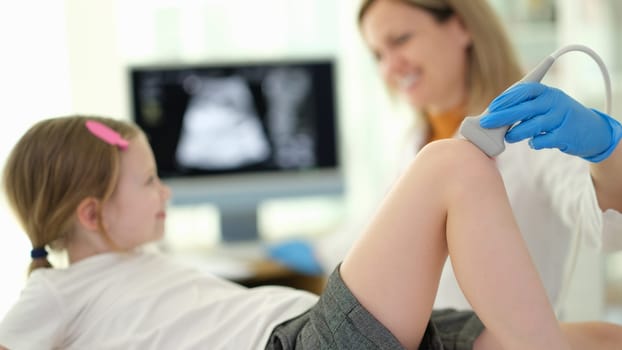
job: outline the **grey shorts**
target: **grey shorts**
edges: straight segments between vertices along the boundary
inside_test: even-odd
[[[316,305],[302,315],[281,324],[275,328],[266,346],[267,350],[291,350],[352,349],[360,350],[371,349],[403,349],[395,337],[359,303],[344,283],[337,269],[330,276],[324,291]],[[485,327],[472,311],[456,311],[452,309],[444,310],[434,310],[421,343],[420,349],[443,350],[455,350],[472,349],[473,343]]]

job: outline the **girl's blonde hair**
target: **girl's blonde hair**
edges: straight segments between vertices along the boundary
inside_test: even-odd
[[[438,22],[442,22],[450,18],[454,15],[460,19],[472,38],[472,44],[468,51],[468,64],[466,81],[468,94],[467,113],[471,114],[480,113],[491,101],[495,97],[521,78],[523,73],[519,62],[504,28],[495,12],[485,0],[390,0],[400,2],[426,11],[435,17]],[[378,0],[363,0],[359,8],[358,19],[359,27],[370,6]]]
[[[12,149],[4,169],[3,178],[3,185],[9,203],[30,240],[33,248],[41,249],[47,246],[61,248],[69,237],[73,227],[76,210],[81,201],[88,197],[98,198],[101,204],[109,199],[116,186],[120,167],[120,150],[96,137],[85,126],[86,121],[95,120],[108,126],[126,139],[131,139],[141,132],[137,127],[129,123],[108,118],[79,116],[68,116],[48,119],[38,122],[27,131]],[[28,272],[40,267],[52,267],[47,258],[34,258]],[[98,220],[101,232],[106,235],[101,222],[101,206],[98,210]]]

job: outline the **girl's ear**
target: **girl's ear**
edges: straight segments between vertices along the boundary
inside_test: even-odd
[[[92,231],[96,231],[99,229],[98,222],[98,216],[99,200],[92,197],[88,197],[81,201],[77,208],[76,213],[79,224],[85,228]]]

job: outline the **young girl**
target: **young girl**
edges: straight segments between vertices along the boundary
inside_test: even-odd
[[[321,297],[284,287],[260,287],[250,289],[177,265],[163,255],[140,251],[141,245],[162,238],[169,190],[158,178],[154,157],[144,134],[135,125],[107,118],[72,116],[44,120],[36,124],[20,139],[10,155],[4,171],[4,186],[9,202],[33,244],[31,274],[19,300],[0,325],[0,349],[312,349],[471,349],[566,349],[605,348],[605,341],[619,341],[620,328],[597,328],[597,334],[581,328],[560,328],[517,228],[494,162],[465,140],[450,140],[431,143],[421,152],[390,193],[356,245],[332,275]],[[448,310],[431,313],[441,269],[449,253],[460,283],[477,314]],[[48,268],[47,249],[65,248],[71,264],[66,268]]]

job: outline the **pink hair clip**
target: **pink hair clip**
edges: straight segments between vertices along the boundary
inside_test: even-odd
[[[94,135],[105,142],[111,145],[120,147],[119,149],[123,150],[127,149],[129,143],[126,139],[122,138],[120,134],[113,130],[109,127],[99,122],[91,120],[87,120],[85,124],[88,130]]]

